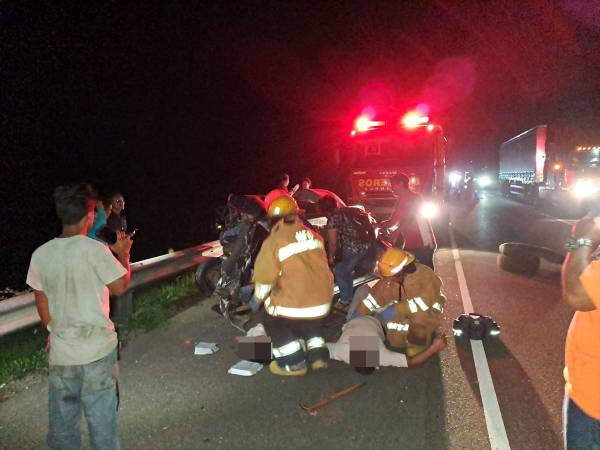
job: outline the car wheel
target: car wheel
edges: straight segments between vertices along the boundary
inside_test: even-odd
[[[220,277],[221,259],[219,258],[211,258],[205,263],[199,265],[196,270],[195,275],[195,280],[202,294],[208,297],[212,295],[216,287]]]

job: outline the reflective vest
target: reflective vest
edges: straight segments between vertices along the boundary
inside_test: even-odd
[[[391,347],[404,348],[411,342],[427,347],[431,342],[433,332],[441,323],[445,302],[445,298],[441,292],[442,281],[430,268],[415,262],[416,269],[414,273],[405,275],[402,286],[397,282],[384,279],[378,281],[357,308],[357,312],[362,315],[381,314],[389,308],[393,308],[393,312],[385,322],[386,335]]]
[[[297,220],[293,223],[289,224],[281,220],[274,226],[269,237],[263,243],[255,264],[253,280],[262,293],[266,290],[264,286],[271,287],[270,292],[264,301],[265,311],[272,316],[294,319],[315,319],[324,317],[330,312],[333,288],[333,275],[329,268],[322,238]]]

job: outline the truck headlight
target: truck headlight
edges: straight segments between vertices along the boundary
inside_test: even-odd
[[[477,179],[477,182],[480,188],[484,189],[488,187],[492,184],[492,181],[490,177],[486,175],[483,175]]]
[[[463,177],[459,172],[455,171],[451,172],[450,171],[449,178],[450,184],[454,187],[455,187],[460,183],[463,178]]]
[[[422,204],[420,210],[420,215],[426,219],[430,220],[438,216],[439,212],[439,208],[437,204],[433,202],[427,201]]]
[[[578,198],[585,198],[590,197],[598,193],[600,187],[593,180],[587,179],[578,179],[574,186],[573,191],[574,195]]]

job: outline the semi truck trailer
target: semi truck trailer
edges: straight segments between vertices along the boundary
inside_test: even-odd
[[[587,130],[551,125],[540,125],[527,130],[508,140],[501,145],[499,153],[499,176],[502,194],[506,197],[518,197],[531,204],[536,204],[540,198],[548,198],[556,202],[565,202],[569,205],[586,206],[600,201],[600,140],[594,130]]]

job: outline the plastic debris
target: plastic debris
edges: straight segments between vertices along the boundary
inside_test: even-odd
[[[215,343],[200,342],[196,342],[194,351],[194,355],[207,355],[216,353],[219,349],[218,345]]]
[[[263,336],[267,336],[267,335],[266,331],[262,323],[260,323],[255,326],[251,328],[247,331],[246,336],[251,337]]]
[[[246,360],[242,360],[237,363],[228,370],[229,375],[230,374],[244,376],[252,376],[259,372],[263,368],[263,364]]]

